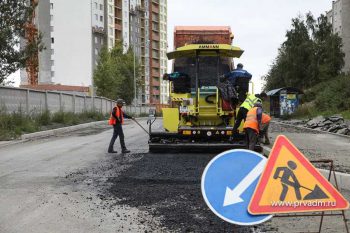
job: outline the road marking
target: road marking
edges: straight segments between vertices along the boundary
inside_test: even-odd
[[[254,169],[250,171],[250,172],[235,188],[231,189],[228,187],[226,187],[226,191],[223,206],[227,206],[236,204],[245,201],[240,197],[244,192],[261,174],[265,166],[266,162],[266,160],[262,160],[259,164],[256,165]]]

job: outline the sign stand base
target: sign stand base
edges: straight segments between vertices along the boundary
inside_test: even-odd
[[[340,213],[336,213],[327,213],[323,212],[314,214],[296,214],[280,215],[276,215],[273,217],[285,218],[289,218],[308,217],[313,217],[317,216],[321,217],[318,231],[315,232],[320,233],[322,232],[322,228],[323,222],[325,216],[342,216],[343,221],[345,225],[345,230],[346,233],[350,233],[348,227],[344,209],[340,211],[336,211]],[[334,165],[333,160],[324,159],[322,160],[314,160],[310,161],[311,163],[316,164],[328,164],[329,168],[328,181],[331,181],[331,177],[333,176],[336,190],[339,190],[338,184],[334,168]],[[313,232],[309,232],[307,233],[311,233]]]

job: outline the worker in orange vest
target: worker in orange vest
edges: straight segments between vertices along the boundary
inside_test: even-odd
[[[268,133],[269,124],[271,120],[271,117],[268,115],[264,113],[262,115],[262,119],[261,123],[262,123],[260,130],[260,134],[259,135],[261,140],[265,139],[263,143],[263,144],[267,145],[271,145],[270,144]]]
[[[262,108],[262,104],[258,102],[254,104],[254,107],[249,110],[246,117],[243,128],[244,128],[246,134],[246,138],[247,144],[248,149],[254,151],[256,145],[258,141],[259,133],[261,127],[262,119],[262,113],[263,115]]]
[[[124,100],[120,99],[118,99],[115,106],[112,111],[111,114],[109,121],[109,125],[113,125],[114,130],[113,133],[108,149],[108,153],[118,153],[113,148],[115,141],[118,137],[119,135],[122,152],[123,153],[129,153],[130,151],[126,148],[124,139],[124,135],[122,127],[122,125],[124,122],[124,118],[133,119],[131,116],[129,116],[123,112],[122,108],[124,103]]]

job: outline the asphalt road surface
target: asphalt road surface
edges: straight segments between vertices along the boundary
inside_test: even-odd
[[[228,232],[284,232],[317,231],[319,218],[276,218],[255,227],[240,227],[226,224],[213,214],[205,204],[200,193],[200,179],[205,166],[216,154],[178,154],[172,153],[148,154],[147,136],[135,123],[128,121],[124,127],[127,147],[133,152],[129,154],[106,154],[107,148],[112,132],[108,126],[95,127],[77,132],[0,148],[0,233],[80,232]],[[324,232],[344,232],[342,219],[338,217],[326,217],[324,223]],[[349,201],[350,192],[342,191]],[[119,140],[114,148],[120,152]],[[274,138],[278,127],[272,129]],[[159,127],[162,122],[158,121],[155,127]],[[146,122],[142,119],[141,123],[146,126]]]

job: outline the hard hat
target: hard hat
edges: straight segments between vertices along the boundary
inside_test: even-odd
[[[125,101],[122,99],[117,99],[116,103],[117,101],[117,105],[118,104],[124,105]]]

